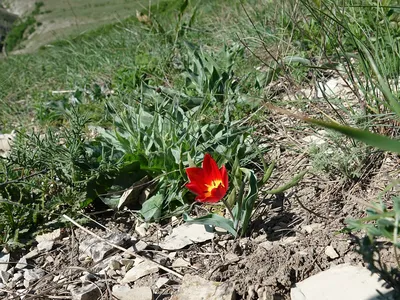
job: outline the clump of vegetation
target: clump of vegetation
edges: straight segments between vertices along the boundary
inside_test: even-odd
[[[29,28],[29,34],[32,34],[35,30],[35,25],[38,26],[36,20],[35,16],[39,14],[41,7],[45,4],[42,2],[36,2],[34,10],[32,11],[30,15],[19,21],[14,25],[9,33],[8,33],[4,42],[5,46],[7,52],[11,52],[13,50],[24,40],[25,34]]]

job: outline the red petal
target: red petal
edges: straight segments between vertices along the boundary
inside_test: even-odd
[[[187,189],[188,189],[192,192],[197,195],[201,195],[204,194],[205,185],[198,185],[197,183],[191,182],[185,185]]]
[[[206,153],[204,157],[203,164],[204,174],[205,174],[207,178],[206,180],[210,182],[215,180],[219,180],[222,179],[221,176],[220,171],[216,162],[211,156],[210,154]]]
[[[222,166],[220,169],[220,173],[222,178],[223,186],[224,184],[225,191],[227,191],[229,187],[229,183],[228,174],[226,169],[225,166]]]
[[[192,167],[191,168],[187,168],[186,171],[188,177],[190,181],[195,183],[198,184],[204,184],[206,175],[205,177],[204,171],[202,168]]]

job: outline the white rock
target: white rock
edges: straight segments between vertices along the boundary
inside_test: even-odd
[[[239,256],[233,253],[230,252],[225,255],[225,260],[229,262],[235,262],[239,261]]]
[[[157,272],[159,269],[158,265],[150,261],[147,261],[147,260],[133,267],[126,273],[124,277],[121,281],[121,283],[126,283],[133,282],[142,277],[153,273]]]
[[[147,223],[144,223],[140,224],[141,225],[135,227],[135,231],[139,236],[144,237],[147,235],[147,231],[148,225]]]
[[[153,295],[152,290],[148,287],[137,287],[131,288],[128,286],[114,285],[112,289],[112,295],[119,299],[120,300],[151,300],[153,299]]]
[[[147,243],[141,240],[139,240],[139,241],[135,243],[133,247],[135,253],[136,252],[142,251],[146,249],[148,245]]]
[[[346,264],[342,264],[310,277],[302,282],[296,283],[295,287],[291,289],[291,300],[369,300],[378,299],[378,291],[384,294],[389,292],[389,290],[382,287],[382,281],[378,281],[379,279],[378,274],[371,275],[371,272],[365,268],[357,266],[353,266]]]
[[[36,236],[36,238],[35,238],[38,243],[45,241],[53,241],[60,240],[62,236],[61,229],[57,229],[51,232]]]
[[[6,294],[5,288],[8,286],[4,285],[6,284],[0,283],[0,296],[5,296]]]
[[[24,258],[28,259],[32,259],[37,257],[39,254],[39,250],[35,248],[36,249],[34,249],[25,255],[24,254]]]
[[[37,245],[37,249],[42,252],[47,251],[53,250],[52,249],[54,245],[54,241],[50,240],[46,240],[39,242]]]
[[[14,267],[17,269],[22,269],[26,268],[28,263],[27,264],[27,260],[26,257],[21,257],[18,262],[16,266]]]
[[[168,258],[172,259],[171,260],[175,259],[175,258],[177,254],[178,253],[174,251],[169,253],[168,254]]]
[[[90,300],[99,299],[101,296],[101,291],[97,285],[93,283],[88,284],[82,287],[77,287],[73,288],[70,290],[71,294],[73,300]]]
[[[12,281],[16,282],[22,279],[23,277],[23,273],[21,272],[16,272],[13,276]]]
[[[7,284],[8,281],[11,275],[9,275],[11,274],[5,271],[0,271],[0,280],[3,284]]]
[[[172,264],[172,266],[173,268],[188,267],[191,265],[188,261],[182,258],[177,258]]]
[[[44,276],[45,274],[44,270],[40,269],[25,269],[24,272],[24,279],[30,283],[34,282],[38,280]]]
[[[0,134],[0,157],[7,157],[11,149],[11,145],[13,140],[15,136],[15,134]]]
[[[159,244],[160,248],[167,250],[176,250],[181,249],[185,247],[194,243],[200,243],[205,241],[210,240],[214,237],[214,233],[207,231],[204,225],[196,224],[192,224],[186,223],[173,229],[172,233],[166,237],[164,241]]]
[[[334,259],[338,258],[339,256],[335,249],[330,245],[325,248],[325,253],[329,258]]]
[[[164,277],[160,277],[156,282],[155,285],[157,289],[159,289],[170,281],[168,278]]]
[[[235,292],[232,284],[208,281],[199,276],[195,275],[190,275],[188,274],[183,277],[181,285],[177,294],[173,296],[172,300],[205,300],[203,299],[212,300],[232,300]]]
[[[9,253],[7,254],[2,253],[4,252],[0,252],[0,271],[7,271],[8,267],[9,259],[10,259],[10,255]]]
[[[312,223],[314,224],[306,225],[302,226],[302,232],[305,233],[311,234],[314,231],[318,231],[322,229],[324,225],[321,223]]]

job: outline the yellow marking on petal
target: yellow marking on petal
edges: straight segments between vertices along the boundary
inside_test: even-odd
[[[215,189],[216,189],[221,185],[223,187],[225,187],[222,181],[223,180],[218,179],[217,180],[213,180],[210,185],[206,184],[207,190],[206,192],[205,190],[205,195],[206,197],[210,197],[212,195],[212,191]]]

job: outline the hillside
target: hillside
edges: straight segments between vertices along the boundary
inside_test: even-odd
[[[24,18],[30,15],[35,8],[35,3],[43,3],[39,14],[35,16],[36,24],[40,24],[40,26],[34,26],[34,30],[31,34],[25,33],[25,40],[20,44],[18,53],[25,53],[35,51],[41,46],[45,45],[55,40],[68,38],[69,36],[83,33],[88,30],[94,29],[102,25],[121,21],[128,17],[136,14],[136,11],[146,10],[148,5],[147,1],[139,0],[117,0],[113,1],[101,0],[83,0],[85,1],[73,0],[66,1],[50,0],[41,1],[33,0],[7,0],[2,2],[7,10]]]
[[[213,0],[192,1],[186,0],[65,0],[4,0],[3,5],[21,17],[7,36],[7,55],[0,59],[0,299],[168,299],[181,300],[204,299],[282,300],[315,299],[372,300],[380,293],[400,295],[400,272],[398,264],[400,208],[399,186],[400,122],[400,50],[396,46],[400,37],[400,11],[388,2],[351,0],[352,6],[343,1]],[[330,270],[337,275],[336,279],[325,279]],[[305,284],[322,277],[320,283]]]

